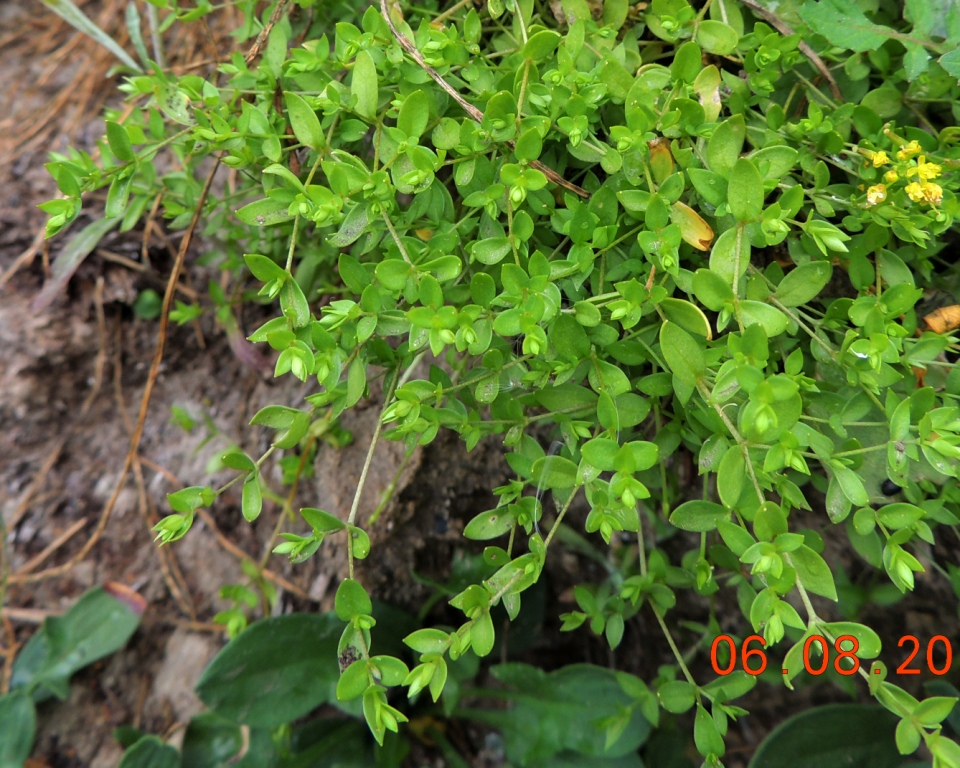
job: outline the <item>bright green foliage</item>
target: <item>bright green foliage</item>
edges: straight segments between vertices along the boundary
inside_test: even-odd
[[[111,113],[99,165],[82,152],[54,156],[49,166],[64,196],[45,205],[52,235],[77,218],[82,193],[108,186],[107,215],[124,232],[134,227],[159,192],[172,229],[189,224],[211,155],[238,172],[236,193],[205,201],[204,233],[221,244],[220,267],[275,313],[249,339],[276,353],[275,371],[311,384],[303,407],[269,406],[251,422],[275,431],[270,451],[256,460],[234,450],[221,458],[242,485],[242,514],[252,521],[272,494],[259,468],[274,451],[294,461],[382,380],[382,437],[413,451],[451,429],[472,449],[486,437],[503,445],[513,478],[497,490],[498,505],[467,522],[464,537],[489,543],[479,568],[450,592],[458,626],[412,630],[403,641],[418,655],[413,666],[374,647],[383,633],[353,566],[371,552],[370,536],[356,521],[362,484],[351,510],[301,510],[307,531],[285,533],[275,551],[300,561],[316,553],[328,536],[347,550],[350,571],[336,593],[341,673],[334,684],[273,711],[275,726],[326,700],[363,714],[378,744],[389,745],[407,716],[389,687],[454,708],[467,659],[497,653],[501,613],[518,620],[556,547],[576,544],[604,564],[609,579],[574,589],[578,610],[563,615],[565,631],[585,625],[617,649],[640,611],[652,613],[672,641],[675,606],[688,600],[705,618],[684,648],[709,648],[720,627],[763,636],[788,688],[803,675],[803,643],[812,636],[857,638],[856,658],[869,662],[882,655],[878,633],[856,620],[860,604],[843,568],[855,557],[899,598],[924,578],[950,578],[930,548],[960,523],[960,384],[953,327],[932,322],[925,290],[957,290],[957,270],[946,248],[956,240],[960,179],[959,18],[954,3],[907,2],[904,20],[884,5],[823,0],[783,3],[777,10],[798,33],[786,37],[733,0],[655,0],[649,4],[489,0],[482,9],[459,3],[433,25],[438,8],[390,2],[353,13],[300,0],[301,12],[279,18],[255,64],[236,53],[217,78],[131,73],[122,87],[137,104],[123,124]],[[501,666],[525,720],[477,715],[502,727],[515,763],[628,765],[647,733],[634,722],[657,723],[657,708],[686,715],[692,743],[707,765],[720,765],[730,721],[746,713],[731,702],[757,683],[742,671],[704,682],[679,655],[650,683],[572,667],[555,673]],[[939,766],[960,766],[956,745],[942,731],[954,694],[918,701],[892,682],[879,662],[841,683],[866,689],[899,720],[894,741],[904,755],[925,744]],[[578,728],[552,740],[536,724],[569,677],[592,690],[599,720],[586,730],[574,696],[563,700]],[[195,513],[224,489],[192,488],[170,495],[173,513],[156,527],[164,544],[186,535]],[[721,589],[735,597],[740,617],[714,615]],[[207,13],[156,0],[169,21]],[[220,322],[235,329],[232,304],[211,290]],[[166,147],[178,170],[162,177],[151,159]],[[584,510],[582,532],[562,522],[571,507]],[[700,476],[679,481],[685,457],[695,458]],[[250,711],[214,703],[221,713],[242,723]],[[181,305],[175,319],[185,321],[204,310]],[[231,655],[254,633],[253,627],[234,639]],[[259,28],[251,11],[241,39]],[[553,449],[538,442],[551,429]]]

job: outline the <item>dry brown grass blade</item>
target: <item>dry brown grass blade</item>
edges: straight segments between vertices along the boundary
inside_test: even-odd
[[[442,78],[438,72],[427,64],[417,47],[397,29],[390,15],[386,0],[380,0],[381,13],[392,33],[402,47],[432,79],[458,103],[474,121],[480,123],[484,118],[483,112],[468,102],[451,86]],[[584,198],[590,197],[588,192],[575,184],[566,180],[555,171],[539,161],[532,161],[530,166],[540,171],[552,182]],[[512,148],[515,143],[507,142]]]
[[[10,584],[28,583],[63,575],[84,559],[94,547],[104,531],[130,471],[141,441],[152,392],[158,376],[166,342],[169,314],[185,259],[215,175],[220,165],[220,155],[218,155],[206,179],[189,225],[180,242],[180,247],[169,278],[163,301],[156,346],[141,401],[139,414],[122,469],[110,498],[104,507],[95,530],[79,552],[59,566],[31,574],[14,574],[9,579]]]
[[[184,578],[171,548],[154,548],[159,560],[162,573],[168,589],[184,613],[192,620],[196,620],[197,616]],[[122,349],[121,336],[122,326],[118,323],[116,327],[117,342],[114,346],[114,397],[128,436],[133,434],[133,427],[123,395],[122,384]],[[157,516],[150,504],[146,489],[140,456],[138,451],[134,456],[133,471],[137,487],[138,501],[141,516],[146,526],[148,534],[152,539],[152,527],[157,521]]]

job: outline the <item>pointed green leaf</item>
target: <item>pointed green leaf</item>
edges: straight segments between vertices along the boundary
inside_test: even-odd
[[[297,93],[287,92],[285,96],[287,111],[293,131],[298,141],[311,149],[318,150],[325,146],[325,136],[317,116],[312,107]]]

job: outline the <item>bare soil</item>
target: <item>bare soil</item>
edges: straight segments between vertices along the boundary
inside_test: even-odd
[[[120,478],[157,341],[158,322],[138,319],[130,308],[141,289],[163,290],[178,232],[149,242],[150,265],[140,259],[142,231],[105,237],[52,306],[39,313],[30,307],[67,235],[47,244],[41,237],[45,215],[35,207],[58,193],[43,167],[48,151],[77,146],[93,152],[104,127],[98,119],[101,104],[115,93],[116,81],[106,75],[112,59],[37,5],[26,0],[0,4],[0,80],[12,86],[0,89],[0,356],[0,507],[7,534],[0,560],[0,573],[9,575],[0,641],[7,667],[44,616],[65,611],[87,588],[113,580],[139,591],[149,604],[140,628],[124,650],[74,677],[69,701],[41,705],[33,766],[113,766],[122,754],[111,733],[123,724],[174,737],[201,705],[191,690],[202,670],[226,639],[212,617],[231,605],[218,596],[221,585],[247,582],[239,561],[265,557],[279,522],[279,506],[269,504],[253,526],[242,521],[238,488],[228,491],[180,543],[159,549],[149,527],[170,510],[165,495],[183,486],[224,483],[232,473],[209,476],[206,465],[219,453],[235,444],[258,456],[269,446],[269,431],[246,427],[253,414],[266,404],[302,405],[306,389],[288,381],[279,383],[242,360],[212,319],[182,328],[171,326],[133,470]],[[412,573],[441,578],[464,520],[495,504],[489,489],[503,483],[505,467],[496,451],[482,447],[468,457],[457,441],[445,438],[404,465],[401,445],[380,441],[362,501],[360,521],[366,521],[399,471],[396,493],[372,532],[376,557],[361,565],[357,575],[379,598],[415,610],[430,591]],[[354,438],[344,449],[321,445],[311,481],[301,483],[294,508],[313,505],[346,516],[381,405],[376,385],[367,404],[343,416],[340,426]],[[268,575],[280,591],[278,611],[331,609],[332,592],[345,565],[342,553],[325,546],[316,558],[294,567],[278,556],[270,558]],[[122,4],[108,1],[80,3],[89,15],[122,39]],[[192,264],[203,243],[189,255],[183,287],[203,286],[215,274]],[[175,406],[192,417],[197,425],[188,433],[170,418]],[[71,563],[99,527],[103,529],[88,556]],[[279,489],[279,468],[271,466],[266,477]],[[283,530],[300,530],[296,521],[283,521]],[[119,482],[120,494],[111,509],[108,502]],[[95,213],[97,200],[84,202]]]

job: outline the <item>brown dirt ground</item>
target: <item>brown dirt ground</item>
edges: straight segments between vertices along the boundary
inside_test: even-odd
[[[306,390],[289,382],[278,383],[240,361],[220,328],[205,319],[198,327],[170,328],[160,374],[152,395],[134,470],[127,475],[107,520],[104,515],[123,466],[157,340],[158,323],[136,319],[129,307],[141,289],[163,290],[178,237],[149,242],[152,264],[144,270],[139,255],[143,231],[106,237],[51,308],[37,314],[29,307],[64,240],[41,241],[44,214],[34,207],[58,192],[43,168],[48,152],[73,145],[92,151],[103,129],[97,117],[105,99],[114,97],[116,80],[106,75],[112,58],[34,3],[25,1],[0,4],[0,77],[12,87],[0,89],[0,377],[0,508],[8,534],[0,565],[11,577],[4,603],[0,647],[9,663],[45,615],[61,612],[89,587],[113,580],[137,590],[149,602],[142,625],[126,648],[74,678],[69,701],[41,706],[34,766],[112,766],[122,753],[110,734],[118,725],[133,725],[153,733],[174,734],[201,706],[191,690],[204,666],[225,641],[212,616],[230,606],[217,595],[220,585],[245,582],[239,559],[263,557],[278,525],[279,507],[268,504],[254,526],[241,520],[238,494],[231,489],[180,543],[158,550],[149,527],[170,510],[164,496],[182,486],[225,483],[230,473],[209,477],[205,466],[218,453],[235,444],[258,456],[269,445],[266,431],[245,427],[253,413],[269,403],[300,405]],[[495,451],[480,448],[468,460],[457,442],[445,439],[403,467],[394,499],[372,533],[377,555],[357,573],[376,596],[415,609],[429,591],[411,577],[413,569],[435,577],[465,520],[495,503],[489,489],[502,483],[504,467]],[[346,516],[380,407],[375,390],[369,403],[344,416],[340,425],[354,436],[343,451],[324,444],[318,451],[313,480],[302,483],[295,506],[316,506]],[[325,547],[318,556],[297,567],[276,556],[269,560],[270,574],[280,590],[279,611],[332,609],[332,590],[345,564],[343,554]],[[402,445],[380,442],[360,510],[361,523],[371,513],[404,460]],[[122,2],[96,0],[80,4],[93,19],[124,40]],[[202,244],[193,247],[182,283],[188,292],[214,275],[191,264]],[[171,422],[171,407],[180,407],[199,423],[189,434]],[[204,43],[191,38],[178,48],[181,61],[196,60]],[[71,563],[102,521],[104,530],[87,558]],[[266,474],[279,489],[279,470],[274,465]],[[44,578],[23,580],[48,568]]]
[[[254,526],[241,521],[238,493],[228,492],[181,543],[158,550],[148,528],[168,510],[164,495],[182,486],[224,482],[230,475],[207,476],[206,465],[216,453],[236,443],[256,456],[266,448],[268,434],[244,426],[259,408],[269,403],[300,404],[306,391],[287,380],[277,383],[240,361],[223,334],[208,318],[195,327],[170,328],[164,361],[152,395],[134,470],[125,479],[108,519],[103,515],[123,467],[157,339],[157,323],[136,319],[129,308],[140,289],[163,290],[178,237],[151,234],[149,268],[140,261],[142,231],[108,237],[71,280],[67,292],[41,314],[29,309],[63,240],[47,243],[38,237],[45,216],[34,207],[57,192],[42,166],[48,152],[74,145],[92,150],[103,129],[97,117],[104,100],[115,95],[110,57],[29,0],[0,3],[0,9],[0,211],[0,509],[8,534],[0,553],[0,573],[12,574],[3,606],[0,646],[8,665],[0,676],[1,691],[14,653],[46,615],[64,610],[87,588],[112,579],[138,591],[149,603],[142,625],[126,648],[75,677],[69,701],[42,705],[32,766],[113,766],[121,755],[111,729],[126,724],[175,738],[200,704],[191,691],[198,675],[225,640],[211,618],[229,605],[217,596],[220,585],[244,581],[239,558],[263,558],[278,522],[278,507],[269,505]],[[495,503],[489,492],[507,477],[496,445],[482,446],[468,456],[454,439],[442,438],[403,468],[395,497],[374,532],[375,559],[358,573],[375,595],[415,610],[430,593],[411,572],[443,578],[464,521]],[[302,484],[294,506],[317,506],[343,515],[349,507],[379,408],[375,392],[369,403],[345,416],[341,425],[355,436],[352,444],[342,450],[321,446],[311,481]],[[341,551],[327,550],[299,567],[275,557],[269,560],[270,576],[280,588],[279,610],[327,610],[344,563]],[[764,686],[762,695],[744,703],[754,714],[731,727],[729,765],[743,765],[768,729],[804,707],[838,697],[820,687],[781,695]],[[885,611],[885,647],[894,647],[900,634],[959,636],[956,615],[943,616],[942,605],[954,603],[930,580],[923,580],[908,611]],[[616,662],[650,680],[669,653],[655,624],[642,614],[630,624]],[[548,666],[579,660],[613,664],[613,653],[575,633],[538,650],[537,661]],[[363,522],[403,463],[400,445],[380,443],[360,513]],[[120,0],[90,0],[81,4],[101,25],[123,38]],[[562,591],[574,578],[591,578],[590,564],[559,552],[553,567]],[[227,51],[225,36],[197,36],[177,41],[181,62],[201,59],[211,43]],[[192,264],[200,243],[188,258],[183,289],[205,285],[212,273]],[[173,405],[192,415],[199,425],[189,434],[170,422]],[[71,563],[100,525],[104,529],[87,557]],[[572,605],[548,605],[548,625]],[[705,614],[694,605],[688,620],[700,621]],[[956,548],[939,559],[957,561]],[[267,471],[277,485],[278,469]]]

